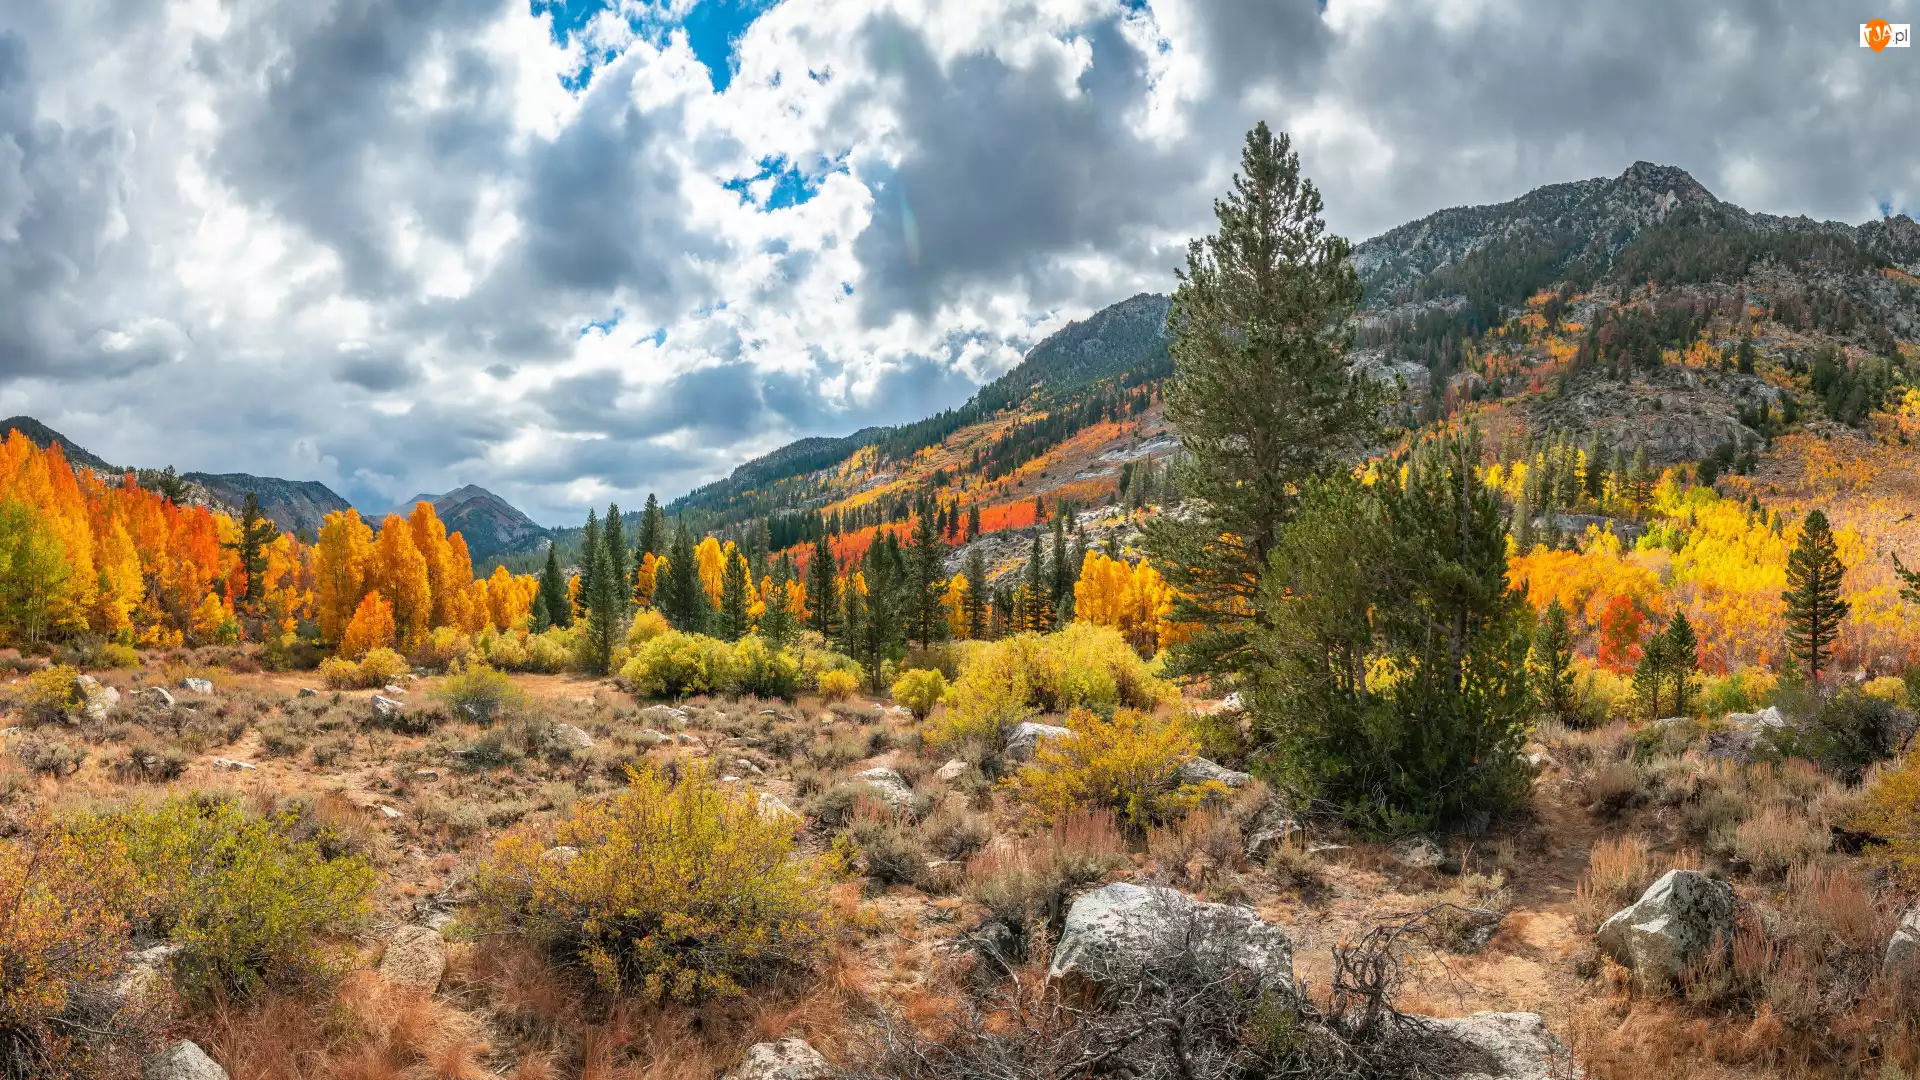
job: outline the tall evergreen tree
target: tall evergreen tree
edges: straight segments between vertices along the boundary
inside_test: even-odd
[[[667,573],[658,590],[656,605],[674,627],[685,632],[696,633],[706,631],[711,606],[700,578],[694,543],[683,519],[677,520],[668,559]]]
[[[533,633],[543,633],[552,626],[547,596],[544,590],[536,591],[530,612],[530,628]]]
[[[1787,560],[1787,589],[1781,594],[1786,604],[1786,642],[1791,655],[1806,665],[1812,682],[1817,684],[1843,621],[1850,611],[1850,604],[1840,596],[1845,570],[1826,516],[1817,508],[1807,515],[1798,542]]]
[[[907,576],[903,584],[904,608],[907,636],[923,648],[950,635],[950,627],[942,601],[947,581],[943,573],[946,546],[933,515],[924,513],[916,521],[907,564]]]
[[[1664,633],[1664,645],[1670,678],[1673,683],[1674,715],[1688,716],[1688,704],[1693,687],[1693,676],[1699,665],[1698,644],[1697,636],[1684,612],[1675,612]]]
[[[263,515],[256,493],[248,492],[244,504],[238,539],[230,544],[223,545],[235,551],[245,575],[245,585],[241,599],[250,607],[258,603],[264,595],[265,575],[269,565],[266,549],[279,535],[278,527]]]
[[[763,599],[763,609],[759,624],[759,633],[774,649],[784,649],[796,638],[797,627],[793,612],[789,604],[788,584],[792,579],[793,568],[789,559],[783,554],[774,561],[769,577],[770,585]]]
[[[1048,583],[1050,602],[1054,611],[1058,612],[1065,606],[1070,606],[1075,568],[1071,563],[1067,539],[1067,521],[1072,515],[1070,509],[1067,514],[1056,514],[1052,526],[1051,559],[1049,568]]]
[[[1671,681],[1673,666],[1668,647],[1668,639],[1664,633],[1655,633],[1643,645],[1641,659],[1634,669],[1632,685],[1646,712],[1646,718],[1650,721],[1661,718],[1665,686]]]
[[[1376,433],[1387,389],[1372,378],[1350,374],[1344,355],[1362,292],[1346,240],[1326,232],[1319,192],[1302,174],[1288,139],[1260,124],[1248,134],[1232,192],[1215,204],[1218,232],[1191,244],[1168,319],[1175,375],[1165,391],[1167,417],[1177,426],[1187,455],[1179,482],[1185,495],[1199,504],[1197,514],[1159,516],[1147,525],[1147,550],[1178,596],[1172,619],[1198,625],[1199,632],[1172,652],[1175,671],[1240,671],[1250,659],[1246,648],[1261,575],[1306,482],[1341,469]]]
[[[807,604],[809,611],[808,626],[830,640],[835,639],[839,629],[842,602],[838,592],[837,569],[829,540],[823,531],[817,539],[807,567]]]
[[[1607,474],[1607,456],[1604,450],[1600,433],[1597,429],[1592,433],[1586,452],[1584,482],[1584,491],[1587,498],[1597,505],[1604,499]]]
[[[968,639],[978,640],[986,638],[988,613],[990,602],[986,566],[983,552],[977,547],[967,551],[964,563],[964,573],[967,583],[965,610]]]
[[[607,557],[608,570],[623,603],[630,606],[632,597],[631,556],[625,541],[623,520],[617,503],[610,503],[603,528],[603,544]]]
[[[968,515],[966,538],[969,543],[980,535],[981,524],[979,504],[976,500],[971,504]]]
[[[751,630],[750,609],[749,568],[745,557],[735,546],[723,571],[719,623],[721,634],[726,640],[737,641]]]
[[[664,515],[655,494],[649,493],[644,506],[636,548],[637,555],[652,554],[658,557],[666,554],[669,540],[665,532]]]
[[[587,566],[582,575],[582,600],[585,608],[586,628],[581,644],[586,668],[591,674],[604,675],[609,673],[613,653],[624,637],[628,592],[624,587],[624,578],[614,573],[611,553],[613,534],[603,531],[584,553]]]
[[[601,551],[601,531],[595,511],[590,509],[583,533],[579,588],[573,603],[573,618],[585,618],[588,610],[589,598],[594,595],[597,584],[593,575],[604,568],[604,560],[595,560],[595,553]]]
[[[547,557],[540,580],[539,595],[545,606],[550,625],[565,629],[572,625],[573,607],[569,593],[567,580],[559,564],[556,544],[548,542]]]
[[[1541,708],[1556,719],[1566,723],[1570,719],[1575,705],[1574,672],[1572,665],[1573,637],[1567,610],[1556,596],[1550,603],[1535,631],[1530,658],[1534,680],[1534,691]]]

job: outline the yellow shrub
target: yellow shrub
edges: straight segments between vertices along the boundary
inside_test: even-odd
[[[410,658],[413,665],[437,671],[446,671],[465,663],[473,650],[473,641],[467,635],[452,627],[442,626],[434,629],[431,634],[412,651]]]
[[[524,695],[507,675],[483,665],[476,664],[445,678],[434,692],[456,718],[488,724],[502,713],[515,709],[524,701]]]
[[[70,830],[43,819],[29,822],[21,835],[0,843],[0,974],[0,1042],[11,1032],[34,1032],[65,1007],[70,985],[106,980],[121,966],[128,899],[133,895],[132,870],[123,844],[114,831],[95,824]],[[5,1072],[10,1048],[0,1044],[0,1072]]]
[[[1863,693],[1870,697],[1877,698],[1899,706],[1906,706],[1908,698],[1907,684],[1899,677],[1880,677],[1871,680],[1862,687]]]
[[[395,651],[384,648],[375,648],[368,651],[359,662],[360,685],[371,688],[383,687],[408,671],[409,666],[406,660]]]
[[[774,648],[756,634],[748,634],[734,644],[726,678],[726,685],[729,690],[761,697],[791,699],[798,688],[800,673],[798,661],[789,653]]]
[[[891,696],[895,702],[911,711],[915,718],[924,720],[947,693],[947,685],[943,674],[939,670],[913,669],[905,672],[891,686]]]
[[[970,742],[997,750],[1012,727],[1036,714],[1086,707],[1107,711],[1120,707],[1151,709],[1174,694],[1170,686],[1156,676],[1151,666],[1137,655],[1117,629],[1076,622],[1055,634],[1022,633],[997,641],[972,645],[962,655],[958,677],[946,696],[944,712],[927,726],[926,737],[935,748],[946,749]]]
[[[64,723],[76,718],[86,699],[77,681],[78,671],[67,665],[54,665],[31,674],[14,696],[14,704],[29,724]]]
[[[810,964],[823,943],[824,871],[817,859],[795,856],[792,824],[763,818],[746,794],[723,789],[707,774],[692,774],[674,784],[648,765],[629,772],[630,788],[613,798],[578,805],[550,836],[524,826],[502,837],[476,879],[477,915],[485,928],[522,933],[535,944],[584,961],[604,990],[640,990],[655,998],[688,1001],[734,994]],[[548,854],[556,844],[576,849],[568,858]]]
[[[1163,824],[1180,816],[1207,797],[1225,792],[1216,781],[1193,785],[1181,779],[1181,767],[1198,753],[1198,742],[1180,715],[1163,720],[1128,708],[1117,711],[1109,721],[1086,709],[1075,709],[1067,719],[1074,736],[1042,740],[1036,748],[1033,761],[1010,781],[1020,798],[1049,819],[1082,809],[1111,809],[1136,829]]]
[[[1908,889],[1920,888],[1920,751],[1910,752],[1897,763],[1877,768],[1868,776],[1860,810],[1846,824],[1847,828],[1868,834],[1876,839],[1868,853],[1891,870]]]
[[[526,670],[542,673],[558,673],[569,669],[574,663],[574,644],[577,636],[572,629],[551,629],[538,635],[529,635],[526,642],[527,654]]]
[[[858,690],[859,678],[855,673],[842,669],[832,669],[821,672],[818,678],[818,690],[823,699],[829,702],[839,702],[849,700]]]
[[[350,929],[369,912],[377,874],[362,855],[328,857],[329,837],[300,838],[292,814],[271,818],[251,817],[233,801],[183,796],[154,806],[132,808],[110,819],[123,830],[129,858],[139,880],[142,914],[184,951],[177,965],[188,977],[189,989],[245,993],[281,976],[298,977],[327,967],[326,938]]]
[[[620,670],[620,677],[636,695],[647,697],[677,697],[707,693],[726,687],[732,674],[733,649],[726,643],[707,636],[671,631],[643,643]]]
[[[530,657],[525,631],[496,631],[490,628],[477,637],[475,643],[476,650],[485,663],[497,669],[505,671],[517,671],[528,670]]]
[[[655,610],[647,610],[638,613],[634,616],[627,635],[627,642],[630,648],[637,649],[648,641],[667,633],[672,629],[665,617]]]
[[[318,668],[318,677],[329,689],[342,690],[359,688],[360,682],[360,669],[357,663],[337,657],[332,657],[323,661]]]
[[[138,652],[130,646],[117,643],[108,643],[100,648],[95,657],[94,666],[109,669],[132,669],[140,667],[141,663]]]

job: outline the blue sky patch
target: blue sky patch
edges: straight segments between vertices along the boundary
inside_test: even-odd
[[[757,17],[773,6],[775,0],[699,0],[686,16],[681,24],[687,34],[689,45],[695,55],[708,69],[716,92],[723,92],[731,81],[738,40]]]
[[[753,202],[753,186],[771,180],[764,202],[759,204],[762,210],[770,211],[806,203],[817,194],[824,177],[807,175],[783,157],[770,157],[759,160],[760,171],[752,177],[737,177],[726,182],[723,186],[739,195],[743,202]],[[834,171],[842,171],[845,166],[838,166]]]
[[[567,44],[573,35],[584,28],[595,16],[612,5],[611,0],[531,0],[531,9],[536,16],[545,13],[551,16],[551,31],[554,41],[561,45]]]

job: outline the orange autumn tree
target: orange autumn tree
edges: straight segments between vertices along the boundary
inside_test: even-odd
[[[379,591],[370,591],[363,598],[342,634],[338,651],[340,656],[357,661],[373,648],[391,648],[396,642],[396,628],[393,607]]]
[[[430,504],[423,501],[407,516],[389,515],[375,534],[352,508],[327,515],[311,561],[316,613],[324,639],[340,642],[344,653],[349,626],[370,594],[378,593],[390,609],[393,627],[388,644],[409,652],[422,644],[435,630],[443,627],[474,634],[491,627],[503,631],[527,628],[538,581],[530,575],[515,576],[500,566],[487,579],[476,579],[465,538],[458,532],[448,533]]]

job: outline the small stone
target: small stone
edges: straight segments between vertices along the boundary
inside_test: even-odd
[[[1470,1046],[1482,1060],[1472,1064],[1491,1067],[1493,1071],[1469,1067],[1469,1071],[1458,1074],[1455,1080],[1575,1080],[1582,1075],[1565,1046],[1552,1034],[1539,1014],[1482,1012],[1459,1018],[1422,1018],[1430,1025],[1449,1034]]]
[[[551,733],[553,743],[563,749],[571,751],[588,749],[594,745],[592,737],[584,730],[572,724],[559,723],[552,726]]]
[[[897,811],[911,807],[914,797],[912,789],[898,772],[890,768],[878,767],[865,770],[854,775],[853,779],[868,785],[885,804]]]
[[[640,710],[639,715],[642,722],[657,727],[665,727],[677,730],[686,727],[689,722],[689,715],[679,708],[662,704],[656,704]]]
[[[138,696],[145,702],[152,705],[171,708],[175,703],[174,697],[166,688],[157,686],[150,686],[140,692]]]
[[[318,696],[318,692],[314,689],[310,687],[300,687],[295,695],[300,698],[308,698]]]
[[[229,1080],[227,1072],[204,1053],[198,1045],[190,1041],[182,1041],[173,1044],[164,1051],[148,1059],[143,1068],[143,1080]]]
[[[742,758],[736,760],[735,765],[747,774],[756,776],[763,775],[763,770],[751,761],[747,759]]]
[[[761,792],[758,796],[756,804],[756,812],[764,820],[774,821],[791,820],[796,823],[803,819],[782,800],[771,792]]]
[[[396,684],[390,683],[383,688],[383,693],[389,696],[398,697],[406,694],[406,689]]]
[[[1186,784],[1196,785],[1213,782],[1229,788],[1239,788],[1251,783],[1253,778],[1250,774],[1226,768],[1206,758],[1196,758],[1183,764],[1179,771],[1179,779]]]
[[[1401,865],[1410,869],[1431,870],[1439,868],[1445,861],[1445,854],[1438,844],[1428,837],[1410,837],[1397,842],[1392,849],[1393,858]]]
[[[1920,906],[1907,911],[1891,936],[1885,951],[1883,968],[1890,975],[1912,976],[1920,966]]]
[[[440,775],[438,771],[433,769],[420,769],[414,771],[411,775],[411,779],[422,781],[436,781],[440,779]]]
[[[391,984],[431,994],[437,991],[446,967],[445,942],[437,930],[424,926],[410,925],[399,927],[390,938],[379,968],[380,977]]]
[[[964,775],[969,767],[968,763],[959,759],[952,759],[943,764],[934,774],[935,778],[941,782],[950,783]]]
[[[257,771],[257,766],[246,762],[217,757],[212,759],[212,763],[215,767],[231,771]]]
[[[773,1042],[756,1044],[749,1049],[739,1066],[723,1080],[826,1080],[833,1075],[831,1066],[810,1044],[800,1038],[788,1038]]]
[[[182,678],[177,684],[177,688],[204,695],[214,693],[214,684],[206,678]]]
[[[404,815],[398,810],[390,806],[384,805],[377,805],[372,809],[383,818],[390,821],[402,819]]]

